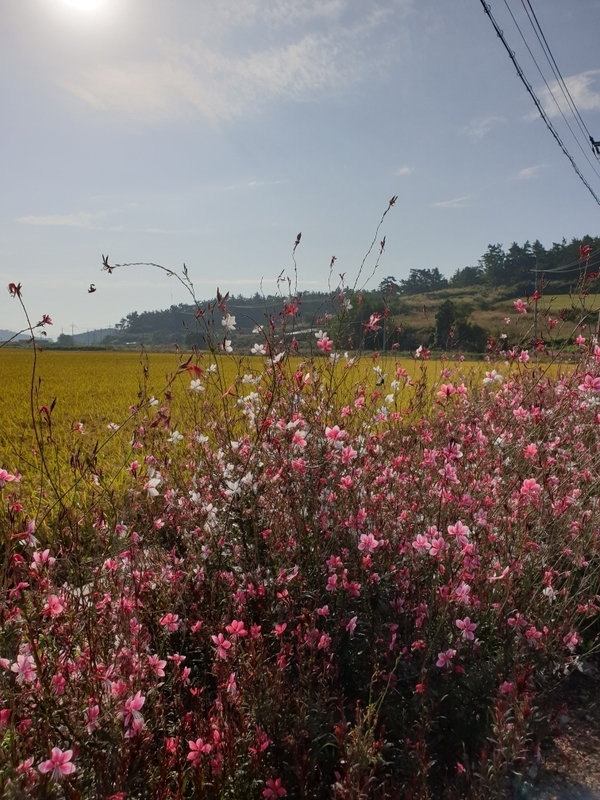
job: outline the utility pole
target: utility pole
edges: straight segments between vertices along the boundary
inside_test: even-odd
[[[538,338],[538,301],[537,297],[538,293],[538,261],[536,257],[535,277],[535,281],[534,286],[535,286],[534,295],[534,339],[537,344]]]

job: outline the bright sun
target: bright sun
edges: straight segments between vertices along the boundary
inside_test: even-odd
[[[96,8],[102,4],[102,0],[61,0],[66,4],[73,7],[85,10],[91,10]]]

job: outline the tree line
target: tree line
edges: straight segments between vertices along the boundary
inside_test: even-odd
[[[306,331],[316,327],[329,327],[339,348],[392,349],[410,350],[420,345],[427,323],[419,327],[402,324],[401,320],[411,315],[407,299],[415,295],[426,295],[448,289],[474,288],[500,290],[504,287],[511,296],[532,295],[536,287],[536,275],[540,284],[550,281],[552,293],[570,292],[583,277],[599,272],[600,237],[586,236],[580,239],[564,240],[546,249],[539,240],[520,245],[515,242],[506,249],[500,244],[490,244],[475,266],[460,267],[449,279],[437,268],[411,268],[407,278],[398,280],[392,275],[385,277],[374,290],[355,293],[341,286],[330,292],[300,292],[294,300],[298,309],[293,328]],[[105,337],[103,345],[143,343],[149,345],[207,346],[205,332],[197,323],[195,306],[181,303],[162,310],[129,313],[115,325],[114,335]],[[470,322],[469,318],[474,309],[473,303],[442,297],[433,321],[429,322],[429,345],[444,349],[456,347],[479,353],[485,349],[488,333],[485,329]],[[262,295],[256,292],[253,297],[233,296],[228,300],[228,309],[236,318],[236,335],[250,335],[257,325],[264,325],[266,320],[275,320],[284,313],[285,299],[282,295]],[[217,319],[210,337],[217,342],[222,335]],[[62,336],[59,345],[72,346],[71,337]],[[369,325],[373,314],[380,319],[374,326]],[[352,304],[349,308],[341,305],[340,298]],[[483,301],[474,294],[474,303]]]

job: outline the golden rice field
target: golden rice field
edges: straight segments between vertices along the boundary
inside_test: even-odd
[[[86,425],[103,425],[120,421],[128,416],[130,406],[136,405],[142,397],[160,397],[170,387],[176,398],[183,399],[194,374],[185,370],[177,374],[189,356],[152,352],[143,354],[128,352],[100,351],[59,351],[45,350],[38,353],[33,382],[35,406],[50,405],[56,397],[53,419],[67,423],[82,422]],[[30,402],[33,366],[33,351],[6,348],[0,350],[0,383],[2,387],[2,401],[0,423],[4,432],[16,422],[24,423],[30,421]],[[246,371],[258,374],[264,369],[264,358],[250,356],[242,358],[224,356],[216,358],[218,369],[211,379],[223,393]],[[392,379],[397,364],[401,364],[412,378],[418,374],[422,363],[410,359],[380,358],[375,362],[366,355],[350,377],[353,382],[363,380],[375,383],[376,376],[372,366],[377,365]],[[438,379],[444,366],[440,361],[429,361],[426,366],[432,382]],[[298,370],[306,362],[300,358],[288,359],[287,369]],[[197,362],[205,373],[210,363],[215,363],[215,357],[206,356]],[[463,362],[463,370],[466,374],[476,365],[481,368],[481,362]],[[341,375],[345,369],[342,364],[339,369]]]
[[[165,391],[172,391],[175,407],[185,404],[189,394],[190,380],[199,376],[183,368],[191,355],[154,352],[139,353],[107,351],[38,351],[34,366],[34,353],[31,349],[0,348],[0,384],[2,388],[2,403],[0,407],[0,447],[12,430],[29,426],[31,422],[31,408],[50,407],[54,400],[53,421],[56,426],[73,426],[81,421],[88,433],[97,433],[111,423],[121,424],[141,401],[155,397],[162,401]],[[334,371],[334,379],[342,393],[344,384],[353,389],[358,382],[372,389],[385,376],[380,392],[386,393],[398,367],[404,368],[413,381],[426,366],[428,384],[432,386],[447,376],[446,369],[456,382],[457,374],[468,384],[491,366],[482,361],[420,361],[410,358],[382,357],[375,359],[365,354],[350,370],[342,359]],[[216,398],[229,390],[232,396],[245,393],[247,389],[238,385],[245,373],[260,375],[265,368],[265,359],[257,356],[213,356],[205,354],[190,362],[198,365],[204,374],[203,380]],[[281,366],[287,371],[305,370],[312,368],[307,360],[298,357],[286,359]],[[329,369],[327,359],[317,359],[314,363],[319,370]]]
[[[199,366],[201,373],[184,367],[191,354],[64,351],[0,348],[0,384],[2,388],[2,402],[0,406],[0,467],[21,472],[27,484],[35,494],[42,471],[53,475],[53,494],[73,486],[79,475],[98,475],[114,487],[124,480],[126,468],[139,455],[134,446],[136,431],[140,425],[149,426],[163,406],[168,407],[168,430],[187,432],[209,420],[224,420],[237,401],[257,388],[243,376],[261,377],[270,362],[260,357],[212,356],[208,353],[192,359],[189,366]],[[432,385],[439,379],[443,367],[440,361],[416,362],[412,359],[381,358],[376,361],[366,355],[350,369],[344,359],[334,367],[328,359],[317,359],[312,365],[301,358],[284,359],[276,368],[287,373],[326,372],[324,384],[341,407],[353,394],[357,384],[385,395],[399,365],[415,380],[423,367],[427,370],[427,382]],[[201,393],[190,390],[191,382],[200,379],[204,389]],[[467,374],[473,366],[464,363],[464,370]],[[408,402],[405,395],[399,402]]]
[[[191,354],[63,351],[0,348],[0,384],[3,388],[0,409],[0,468],[20,470],[26,478],[40,473],[40,458],[44,458],[46,471],[53,465],[57,484],[70,485],[76,474],[107,474],[120,482],[123,471],[137,454],[133,445],[137,426],[149,426],[163,406],[168,407],[166,428],[185,433],[210,421],[228,419],[237,402],[257,388],[251,381],[263,376],[270,363],[266,358],[251,356],[214,356],[206,353],[190,361],[189,367],[198,366],[202,373],[184,368]],[[423,377],[428,391],[444,381],[480,386],[483,373],[493,367],[485,362],[421,360],[365,355],[350,367],[344,358],[335,367],[329,359],[318,358],[311,362],[298,357],[284,359],[276,368],[292,375],[321,373],[323,390],[329,392],[335,406],[342,408],[356,393],[357,384],[378,405],[395,392],[390,409],[406,411],[415,392],[409,383]],[[202,393],[191,390],[191,382],[200,379],[203,386]],[[394,390],[393,382],[400,368],[409,379],[400,378]],[[507,376],[508,365],[498,367]],[[51,411],[50,421],[44,409]],[[511,369],[523,368],[516,363]]]

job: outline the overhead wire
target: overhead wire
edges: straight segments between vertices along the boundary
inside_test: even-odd
[[[600,206],[600,199],[584,176],[553,125],[541,103],[527,79],[517,59],[515,54],[510,48],[502,30],[500,28],[491,11],[490,5],[484,0],[480,0],[485,12],[488,16],[498,36],[501,40],[511,59],[520,78],[528,92],[532,98],[544,122],[565,155],[569,160],[574,170],[582,182],[586,187],[598,205]]]
[[[582,117],[577,107],[566,82],[563,77],[542,29],[536,14],[531,4],[530,0],[520,0],[523,6],[540,44],[549,63],[566,100],[577,120],[580,128],[583,134],[593,141],[593,138]],[[600,156],[593,150],[596,159],[600,160]]]
[[[600,266],[600,260],[588,263],[586,262],[578,262],[577,264],[569,266],[563,266],[549,269],[537,268],[537,267],[533,269],[534,272],[548,274],[571,273],[578,270],[582,272],[587,270],[593,267]]]
[[[587,147],[584,149],[572,128],[563,110],[538,63],[536,58],[529,45],[509,5],[507,0],[504,0],[505,5],[541,77],[558,110],[586,160],[599,179],[600,174],[588,156]],[[533,23],[532,24],[539,42],[542,43]]]

